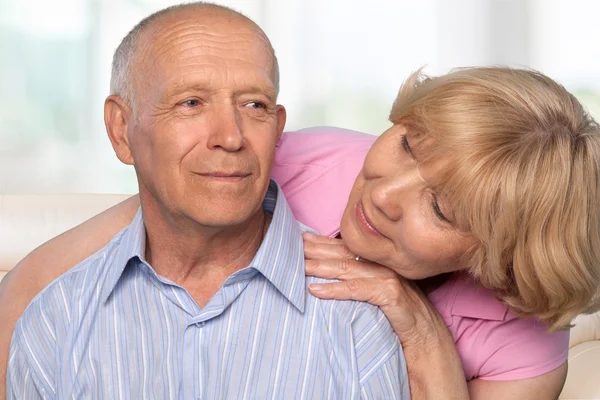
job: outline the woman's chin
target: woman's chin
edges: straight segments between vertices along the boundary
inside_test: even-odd
[[[352,253],[359,255],[364,258],[366,258],[365,249],[365,240],[357,229],[352,224],[346,223],[345,224],[344,219],[340,225],[340,236],[344,242],[344,243]]]

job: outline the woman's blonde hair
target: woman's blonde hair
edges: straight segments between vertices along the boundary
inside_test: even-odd
[[[439,77],[428,78],[416,71],[403,85],[393,106],[390,117],[391,123],[405,125],[410,132],[432,140],[422,141],[426,157],[418,161],[445,160],[445,168],[432,184],[450,204],[459,224],[480,241],[465,257],[470,273],[484,286],[496,291],[511,310],[521,317],[537,317],[553,330],[567,327],[577,314],[598,310],[600,305],[600,129],[575,97],[553,80],[536,71],[496,67],[459,69]]]

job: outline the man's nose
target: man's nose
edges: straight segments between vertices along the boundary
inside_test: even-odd
[[[216,149],[220,148],[227,151],[232,152],[240,150],[243,146],[244,140],[240,116],[236,109],[233,107],[222,107],[213,115],[213,119],[209,137],[207,143],[208,149]]]
[[[410,206],[411,202],[419,201],[421,189],[423,185],[422,181],[419,176],[413,172],[407,171],[407,172],[396,174],[393,176],[380,178],[373,183],[372,189],[370,194],[372,203],[377,208],[388,218],[393,221],[397,221],[401,219],[406,208]]]

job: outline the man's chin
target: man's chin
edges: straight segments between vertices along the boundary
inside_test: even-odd
[[[253,222],[259,216],[258,213],[262,211],[260,207],[256,208],[249,208],[247,203],[242,204],[236,203],[238,204],[225,205],[221,204],[217,207],[204,208],[203,210],[191,210],[189,215],[198,225],[207,227],[220,228],[234,228],[243,226]]]

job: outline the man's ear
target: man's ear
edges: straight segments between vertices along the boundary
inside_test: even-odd
[[[128,138],[128,124],[131,114],[131,110],[119,96],[115,95],[111,95],[106,98],[104,105],[104,120],[107,132],[113,148],[119,160],[125,164],[129,165],[133,165],[133,159]]]
[[[287,117],[287,113],[285,107],[282,105],[277,105],[276,107],[277,129],[277,142],[280,139],[284,129],[286,122]]]

